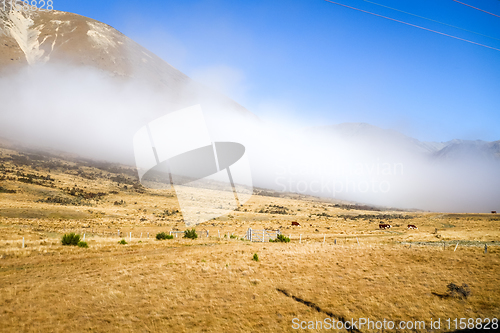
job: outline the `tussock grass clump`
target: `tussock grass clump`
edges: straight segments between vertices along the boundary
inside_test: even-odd
[[[69,234],[64,234],[61,241],[62,243],[62,245],[66,245],[77,246],[80,241],[80,236],[79,234],[71,233]]]
[[[259,259],[258,255],[256,252],[253,256],[252,260],[257,261],[258,263]]]
[[[122,240],[117,243],[123,245],[124,245],[128,244],[125,239],[122,239]]]
[[[78,242],[78,247],[87,248],[88,248],[88,243],[83,241]]]
[[[156,239],[159,240],[172,239],[175,237],[172,235],[166,234],[165,232],[161,232],[156,235]]]
[[[184,231],[184,238],[195,239],[199,238],[198,237],[198,236],[195,229],[193,228],[192,230],[188,229]]]

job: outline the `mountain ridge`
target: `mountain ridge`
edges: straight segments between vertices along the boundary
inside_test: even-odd
[[[356,123],[348,122],[333,125],[319,126],[314,127],[305,132],[318,136],[326,136],[335,141],[352,144],[358,143],[373,146],[385,145],[393,149],[397,149],[402,147],[414,152],[427,155],[437,159],[450,159],[466,157],[466,151],[472,155],[489,159],[500,159],[500,141],[468,140],[454,139],[449,141],[443,142],[421,141],[411,137],[392,129],[385,129],[366,123]]]

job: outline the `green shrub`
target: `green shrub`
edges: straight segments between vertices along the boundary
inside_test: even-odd
[[[257,253],[256,252],[253,256],[252,260],[257,261],[259,261],[259,258]]]
[[[118,242],[118,244],[125,245],[128,243],[124,240],[126,239],[122,239],[122,240]]]
[[[71,234],[64,234],[62,238],[62,245],[68,245],[77,246],[80,241],[80,235],[73,233],[69,233]]]
[[[239,238],[235,235],[232,235],[231,233],[230,238],[232,239],[234,239]]]
[[[175,237],[172,235],[166,234],[165,232],[161,232],[156,235],[156,239],[161,240],[169,239],[173,239]]]
[[[167,234],[164,232],[160,232],[162,233],[157,233],[156,235],[156,239],[158,240],[162,240],[167,239]]]
[[[188,229],[184,231],[184,238],[195,239],[198,237],[198,236],[194,228],[190,230]]]
[[[274,241],[275,242],[282,242],[286,243],[290,242],[290,238],[285,236],[281,234],[280,233]]]
[[[78,247],[87,248],[88,248],[88,243],[84,241],[81,241],[77,243]]]

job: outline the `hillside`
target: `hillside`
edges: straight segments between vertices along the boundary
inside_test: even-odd
[[[178,108],[199,103],[210,104],[216,101],[232,112],[236,112],[252,117],[250,112],[237,103],[219,93],[199,84],[148,50],[107,24],[76,14],[58,11],[33,12],[5,11],[0,10],[0,71],[11,72],[27,66],[33,66],[43,64],[67,64],[83,68],[88,67],[99,69],[113,77],[124,80],[138,80],[158,89],[168,96]]]

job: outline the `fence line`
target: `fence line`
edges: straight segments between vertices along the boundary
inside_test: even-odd
[[[255,230],[249,228],[246,233],[245,238],[245,239],[249,240],[253,242],[266,242],[266,237],[268,242],[271,239],[276,239],[281,233],[280,229],[276,230],[265,230],[267,229]]]

